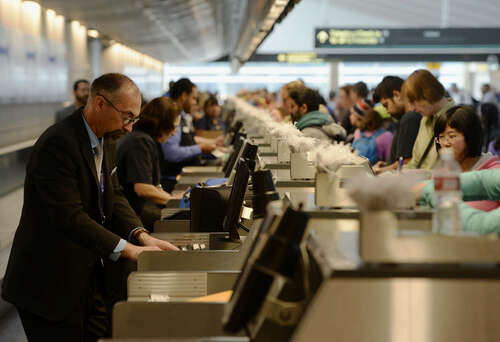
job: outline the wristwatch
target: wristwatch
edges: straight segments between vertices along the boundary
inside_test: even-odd
[[[150,232],[146,229],[142,227],[135,230],[132,236],[132,240],[138,244],[140,244],[140,241],[138,240],[138,236],[143,232],[148,234],[149,236]]]

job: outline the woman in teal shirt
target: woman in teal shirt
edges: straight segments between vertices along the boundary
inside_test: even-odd
[[[492,169],[494,170],[474,171],[460,174],[460,179],[463,201],[492,200],[500,200],[500,169]],[[476,232],[481,234],[500,233],[500,208],[487,212],[481,211],[473,208],[462,202],[459,207],[463,230],[467,232]],[[433,181],[415,187],[419,204],[435,206],[434,187]]]

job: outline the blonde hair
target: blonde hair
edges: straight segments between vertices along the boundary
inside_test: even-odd
[[[301,87],[305,87],[305,85],[303,81],[299,79],[297,80],[295,80],[288,83],[283,86],[283,89],[285,89],[289,92],[293,89],[299,88]]]
[[[421,69],[413,72],[403,84],[401,94],[405,100],[411,103],[424,100],[431,104],[437,103],[439,101],[445,96],[445,90],[443,86],[432,73],[425,69]]]

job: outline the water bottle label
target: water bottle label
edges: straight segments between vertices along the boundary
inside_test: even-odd
[[[460,189],[460,182],[459,177],[455,176],[452,176],[448,177],[436,177],[434,180],[434,185],[435,191],[459,191]]]

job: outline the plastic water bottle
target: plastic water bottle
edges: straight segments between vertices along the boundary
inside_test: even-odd
[[[462,232],[459,211],[459,204],[462,199],[460,184],[460,174],[462,171],[460,165],[456,162],[451,148],[444,148],[440,150],[440,157],[434,169],[434,185],[436,200],[436,211],[433,218],[433,232],[438,234],[453,235],[458,235]]]

